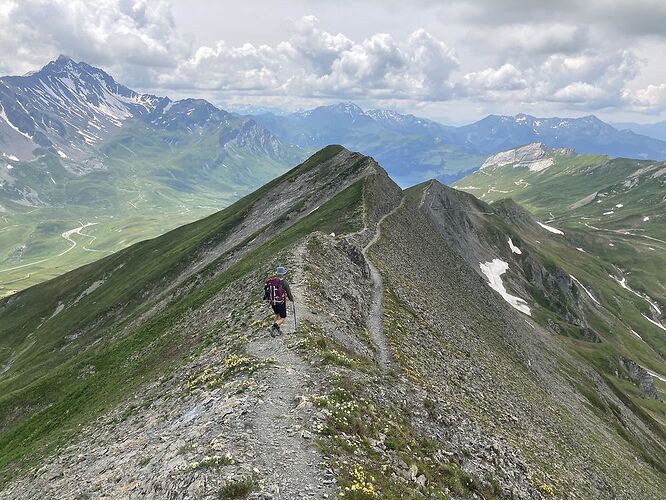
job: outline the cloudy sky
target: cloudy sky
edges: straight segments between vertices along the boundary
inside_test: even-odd
[[[61,53],[106,69],[120,81],[137,90],[178,97],[202,96],[227,109],[244,109],[249,105],[293,110],[349,99],[364,107],[386,107],[433,118],[448,123],[466,123],[491,113],[578,116],[592,113],[611,121],[655,122],[666,118],[666,1],[662,0],[454,0],[337,0],[244,0],[0,0],[0,74],[21,74],[40,67]]]

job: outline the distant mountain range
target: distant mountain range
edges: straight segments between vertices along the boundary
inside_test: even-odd
[[[611,125],[620,130],[630,130],[636,133],[651,137],[662,141],[666,141],[666,121],[663,121],[650,124],[641,124],[625,122],[612,122]]]
[[[47,164],[60,171],[62,179],[52,181],[57,186],[67,186],[69,180],[100,171],[109,171],[114,149],[127,149],[131,143],[141,149],[139,136],[148,139],[156,149],[149,153],[164,157],[154,165],[157,170],[140,174],[180,178],[181,186],[167,180],[174,189],[197,190],[201,185],[191,182],[202,177],[242,188],[243,181],[222,167],[234,158],[243,157],[235,171],[253,165],[252,173],[241,177],[253,178],[260,184],[278,172],[274,171],[268,176],[262,175],[254,163],[265,160],[280,164],[289,165],[304,155],[298,149],[285,144],[250,118],[236,116],[217,108],[205,100],[187,99],[177,101],[148,94],[140,94],[118,83],[108,74],[83,62],[77,63],[63,55],[40,70],[25,76],[0,77],[0,153],[12,167],[17,167],[0,190],[0,200],[15,204],[47,205],[57,201],[57,188],[42,185],[18,172],[29,169],[37,176],[48,169]],[[207,136],[215,136],[216,149],[204,157],[197,151],[198,161],[188,158],[174,165],[166,166],[186,143],[202,142]],[[139,150],[134,151],[136,157],[144,157],[146,152]]]
[[[550,147],[561,147],[572,148],[581,153],[592,154],[602,154],[614,157],[661,160],[666,159],[666,142],[625,130],[619,130],[591,115],[580,118],[538,118],[523,114],[512,116],[491,115],[475,123],[461,127],[456,130],[457,136],[462,143],[481,151],[492,154],[500,151],[535,142],[541,142]]]
[[[474,170],[482,163],[486,155],[471,145],[464,144],[456,137],[454,128],[423,118],[387,110],[364,110],[352,103],[340,103],[332,105],[318,107],[312,110],[284,115],[266,113],[254,116],[255,120],[270,130],[284,141],[312,151],[333,143],[371,155],[385,166],[392,177],[401,185],[408,186],[433,177],[446,182],[461,177],[462,173]]]
[[[578,118],[539,118],[523,114],[513,116],[491,115],[477,122],[460,127],[446,126],[431,120],[387,110],[364,110],[352,103],[340,103],[291,114],[264,113],[254,116],[255,120],[273,132],[284,141],[312,151],[331,143],[338,143],[373,156],[384,165],[396,181],[403,185],[411,185],[433,177],[444,182],[451,182],[478,168],[488,155],[533,142],[540,142],[550,147],[573,148],[582,153],[603,154],[613,157],[666,160],[666,142],[627,130],[619,130],[593,116]]]
[[[115,81],[113,77],[99,68],[62,56],[29,75],[0,77],[0,295],[32,284],[122,248],[218,210],[286,170],[326,144],[336,143],[372,156],[383,164],[396,183],[405,187],[433,178],[448,184],[478,169],[490,154],[537,141],[549,147],[571,147],[580,152],[637,158],[666,159],[666,142],[624,130],[620,131],[592,116],[577,119],[537,118],[521,114],[514,116],[490,116],[467,126],[452,127],[412,115],[388,110],[364,110],[352,103],[341,103],[289,114],[265,112],[252,117],[228,112],[202,99],[175,100],[135,91]]]

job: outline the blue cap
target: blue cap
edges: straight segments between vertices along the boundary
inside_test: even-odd
[[[276,274],[279,275],[285,275],[287,272],[286,268],[282,266],[278,266],[276,270]]]

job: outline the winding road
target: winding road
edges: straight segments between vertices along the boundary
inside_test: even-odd
[[[96,223],[87,223],[75,228],[61,233],[61,237],[65,239],[70,244],[69,248],[54,256],[39,260],[34,262],[13,267],[4,269],[0,269],[0,273],[7,272],[32,266],[63,256],[72,250],[77,246],[77,242],[71,236],[76,235],[84,236],[95,239],[95,237],[81,233],[84,228],[98,224]]]

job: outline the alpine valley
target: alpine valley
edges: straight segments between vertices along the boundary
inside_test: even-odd
[[[173,101],[168,98],[137,93],[119,84],[102,70],[61,56],[38,71],[26,76],[0,78],[0,85],[0,277],[2,295],[26,287],[218,210],[279,174],[305,156],[301,149],[285,144],[252,119],[230,114],[203,100],[188,99]]]
[[[342,103],[285,115],[265,113],[251,117],[226,112],[201,99],[177,100],[138,93],[120,84],[102,70],[63,56],[30,75],[0,77],[0,296],[11,294],[131,245],[217,211],[262,185],[327,144],[337,143],[375,157],[399,185],[406,187],[434,178],[448,184],[478,169],[489,154],[537,140],[551,147],[573,147],[582,152],[635,158],[666,159],[666,142],[615,128],[591,116],[575,119],[493,116],[463,127],[446,126],[430,120],[387,110],[363,110],[352,103]]]

